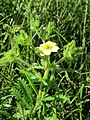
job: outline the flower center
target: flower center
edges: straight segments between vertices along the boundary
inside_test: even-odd
[[[51,50],[52,48],[53,47],[49,44],[46,44],[43,46],[44,50]]]

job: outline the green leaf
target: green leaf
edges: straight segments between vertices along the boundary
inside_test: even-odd
[[[11,105],[9,104],[3,104],[4,107],[11,107]]]
[[[35,20],[35,27],[39,27],[39,23],[40,25],[39,21],[40,20]]]
[[[12,88],[12,95],[14,95],[15,96],[18,101],[19,99],[19,101],[21,105],[22,106],[27,108],[28,110],[30,107],[31,106],[27,103],[26,98],[22,97],[22,95],[16,88]]]
[[[33,89],[36,94],[38,93],[38,91],[34,84],[32,80],[32,77],[36,79],[38,78],[32,74],[32,73],[27,71],[24,69],[17,69],[26,76],[29,83],[29,86]]]
[[[32,97],[31,92],[28,86],[29,85],[27,85],[25,80],[19,79],[20,81],[20,86],[23,92],[23,94],[24,94],[26,99],[29,100],[29,103],[32,103]]]
[[[43,101],[52,101],[56,98],[50,96],[48,97],[42,98]]]
[[[67,60],[72,60],[73,59],[73,55],[74,55],[77,49],[76,46],[76,42],[73,40],[65,46],[63,53],[64,58]]]
[[[16,44],[26,45],[30,45],[30,41],[28,36],[25,32],[24,30],[20,30],[20,33],[16,36],[15,37],[14,42],[16,42]]]
[[[56,108],[53,107],[53,115],[52,120],[57,120],[57,115]]]
[[[27,78],[29,82],[29,84],[36,94],[37,95],[38,94],[38,90],[36,89],[35,85],[32,81],[28,75],[26,75]]]
[[[49,22],[47,28],[46,27],[47,32],[46,35],[46,39],[48,39],[49,38],[51,33],[54,28],[54,24],[51,22]]]
[[[18,52],[17,54],[17,51],[15,47],[12,48],[12,49],[7,52],[4,53],[4,58],[3,56],[0,60],[0,65],[4,65],[3,66],[8,64],[14,62],[19,54]]]

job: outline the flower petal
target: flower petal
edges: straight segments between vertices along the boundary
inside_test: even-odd
[[[58,46],[54,46],[52,50],[52,52],[56,52],[60,49],[59,48]]]
[[[51,50],[45,50],[42,52],[46,55],[50,55],[51,54]]]

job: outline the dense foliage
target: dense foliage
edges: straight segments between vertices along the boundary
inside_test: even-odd
[[[90,1],[88,0],[26,0],[0,0],[0,120],[90,120],[90,67],[90,27]],[[50,41],[55,42],[60,49],[57,53],[52,53],[49,57],[40,55],[40,52],[37,47],[46,41]]]

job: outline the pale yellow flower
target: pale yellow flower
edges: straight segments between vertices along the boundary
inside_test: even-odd
[[[59,48],[58,45],[57,47],[55,42],[47,41],[47,42],[40,45],[40,47],[38,47],[39,49],[43,54],[40,55],[50,55],[52,51],[53,52],[57,52]]]

